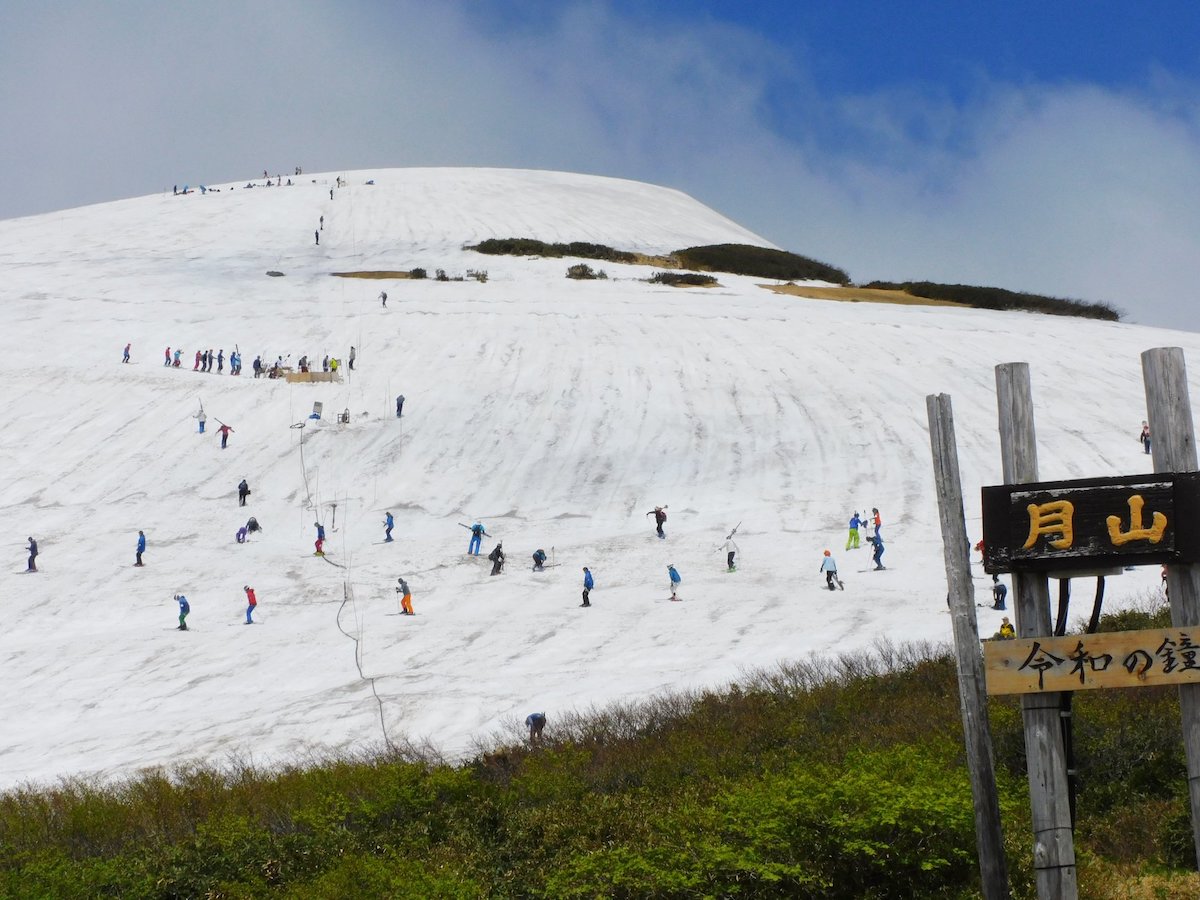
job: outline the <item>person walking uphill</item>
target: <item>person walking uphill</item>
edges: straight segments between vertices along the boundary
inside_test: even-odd
[[[724,543],[724,544],[715,549],[725,551],[727,556],[727,572],[733,572],[736,570],[735,559],[739,548],[730,536]]]
[[[493,562],[493,567],[490,575],[494,576],[502,573],[505,560],[505,555],[502,549],[502,542],[498,542],[494,549],[489,554],[487,558]]]
[[[392,533],[391,535],[394,525],[394,521],[392,513],[390,511],[386,513],[386,517],[384,521],[385,529],[385,542],[393,542]]]
[[[407,583],[403,577],[399,577],[398,582],[397,593],[401,594],[401,615],[415,615],[413,610],[410,590]]]
[[[180,594],[176,594],[173,599],[179,604],[179,620],[178,630],[188,630],[186,623],[186,618],[190,612],[190,606],[186,596]]]
[[[247,481],[243,478],[238,486],[239,506],[244,507],[246,504],[246,498],[251,494]]]
[[[589,568],[585,566],[582,570],[583,572],[583,586],[581,607],[590,607],[590,592],[594,585],[594,580]]]
[[[139,529],[138,536],[136,554],[136,559],[134,566],[139,567],[143,566],[142,556],[146,548],[146,539],[143,531]]]
[[[234,431],[231,427],[223,423],[222,423],[221,427],[217,429],[217,430],[221,437],[221,449],[225,449],[227,444],[228,434]]]
[[[677,596],[677,588],[681,581],[681,577],[673,565],[667,567],[668,573],[670,580],[671,596],[670,600],[675,601],[680,600]]]
[[[36,561],[38,554],[38,545],[34,538],[31,536],[28,538],[29,544],[27,548],[29,555],[26,572],[37,572]]]
[[[243,589],[247,597],[247,607],[245,624],[253,624],[252,615],[257,605],[257,601],[254,589],[247,585]]]
[[[859,530],[862,524],[859,514],[856,510],[849,522],[849,527],[848,538],[845,549],[847,550],[860,548],[860,534]]]
[[[1151,454],[1151,435],[1150,428],[1147,422],[1143,420],[1141,432],[1139,436],[1139,440],[1142,444],[1144,448],[1144,452],[1147,454]]]
[[[481,548],[481,540],[482,536],[489,536],[481,523],[475,521],[470,528],[471,534],[468,551],[468,555],[478,555]]]
[[[665,539],[665,534],[663,529],[663,525],[667,519],[667,515],[665,511],[665,507],[656,506],[654,509],[646,514],[647,516],[654,515],[655,519],[657,536],[661,539]]]
[[[838,577],[836,562],[832,556],[830,550],[825,550],[823,559],[819,571],[825,574],[826,582],[827,586],[830,591],[840,588],[844,590],[844,586]]]
[[[356,348],[353,346],[351,346],[349,354],[348,365],[351,370],[354,370],[355,366],[356,356]]]

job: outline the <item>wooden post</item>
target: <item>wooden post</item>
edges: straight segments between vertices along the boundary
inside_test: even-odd
[[[1197,455],[1183,350],[1179,348],[1160,348],[1144,351],[1142,361],[1154,471],[1158,473],[1197,471]],[[1179,687],[1182,729],[1186,755],[1194,848],[1200,862],[1200,685],[1188,684]],[[1200,565],[1168,564],[1167,581],[1173,625],[1177,627],[1200,625]]]
[[[993,750],[987,711],[986,685],[978,632],[955,435],[950,396],[939,394],[926,397],[933,460],[955,646],[960,703],[968,768],[974,801],[977,842],[982,891],[985,900],[1005,900],[1010,896],[995,776]]]
[[[1079,896],[1069,803],[1069,790],[1060,718],[1061,696],[1058,692],[1022,696],[1022,705],[1034,839],[1034,863],[1039,900],[1074,900]],[[1006,484],[1028,483],[1039,480],[1029,367],[1025,362],[997,365],[996,376],[1003,477]],[[1013,578],[1018,633],[1022,637],[1039,637],[1051,634],[1049,585],[1043,574],[1017,573]]]

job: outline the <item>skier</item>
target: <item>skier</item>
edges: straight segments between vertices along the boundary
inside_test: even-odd
[[[38,554],[38,544],[31,535],[28,539],[29,543],[27,549],[29,553],[29,557],[27,565],[27,572],[37,572],[36,561]]]
[[[530,744],[536,744],[540,742],[542,732],[547,722],[546,716],[544,712],[535,712],[527,716],[525,723],[530,733]]]
[[[356,350],[354,346],[351,346],[349,356],[348,364],[350,369],[353,370],[356,359]]]
[[[849,522],[849,529],[848,538],[845,549],[847,550],[860,548],[860,535],[859,530],[862,524],[859,514],[856,510]]]
[[[247,585],[243,587],[247,597],[248,604],[246,614],[246,620],[245,624],[253,624],[252,615],[257,605],[257,601],[254,589]]]
[[[656,506],[654,509],[646,514],[647,516],[654,515],[656,524],[656,534],[661,539],[665,539],[665,534],[663,528],[663,523],[667,520],[667,515],[665,511],[665,507]]]
[[[379,296],[381,300],[383,308],[386,308],[387,300],[387,294],[384,290]]]
[[[244,477],[238,486],[239,506],[244,507],[246,504],[246,498],[251,492]]]
[[[470,529],[472,535],[469,544],[468,554],[478,556],[480,549],[482,536],[489,536],[481,523],[475,521]]]
[[[313,522],[317,530],[317,537],[315,543],[315,551],[314,555],[320,556],[324,556],[323,545],[325,538],[325,530],[323,525],[319,522]]]
[[[183,351],[179,349],[174,350],[172,366],[177,368],[180,367],[180,358]]]
[[[590,607],[590,591],[594,586],[594,580],[589,568],[585,566],[583,569],[583,576],[582,607]]]
[[[198,434],[205,434],[206,417],[202,405],[200,409],[194,416],[198,422]]]
[[[680,575],[672,564],[667,567],[670,580],[671,594],[671,600],[675,601],[679,599],[676,594],[678,586],[681,581]]]
[[[221,449],[226,449],[228,434],[234,430],[231,427],[223,423],[218,430],[221,436]]]
[[[876,533],[877,535],[882,525],[880,514],[878,508],[872,508],[872,523],[875,535]]]
[[[248,520],[245,527],[246,527],[248,533],[263,532],[265,533],[264,529],[260,526],[256,518],[252,516]]]
[[[131,343],[127,343],[124,349],[122,363],[129,363],[130,361]]]
[[[396,416],[397,418],[401,417],[402,413],[402,409],[405,399],[404,395],[397,395],[396,402]]]
[[[538,548],[532,556],[533,562],[533,571],[543,571],[545,562],[547,557],[543,549]]]
[[[393,540],[391,535],[394,525],[394,521],[392,513],[390,511],[386,513],[386,517],[384,522],[385,526],[385,542],[392,542]]]
[[[190,611],[190,606],[186,597],[181,594],[175,594],[174,599],[179,605],[179,624],[177,630],[188,630],[186,623],[186,618]]]
[[[730,537],[721,545],[715,549],[725,551],[727,555],[727,571],[732,572],[736,570],[735,560],[736,554],[739,549],[736,543]]]
[[[171,349],[169,346],[165,349],[164,360],[164,367],[169,367],[171,364]]]
[[[1144,452],[1147,454],[1151,454],[1151,437],[1150,428],[1147,421],[1142,421],[1142,429],[1139,438],[1144,448]]]
[[[396,592],[401,594],[401,605],[402,609],[401,614],[410,616],[415,614],[412,607],[411,594],[407,583],[403,577],[399,577],[398,582],[399,586],[396,588]]]
[[[882,564],[881,559],[884,552],[884,547],[878,526],[872,537],[871,541],[874,548],[872,559],[875,564],[875,570],[882,570],[886,568]]]
[[[498,542],[497,544],[489,554],[487,558],[493,562],[493,567],[490,575],[495,576],[501,574],[505,560],[505,555],[502,549],[502,542]]]
[[[145,551],[146,545],[146,539],[143,531],[139,530],[138,535],[135,566],[140,567],[144,565],[142,561],[142,556]]]
[[[994,600],[992,609],[999,610],[1006,610],[1006,605],[1007,587],[999,581],[998,575],[994,574],[992,589]]]
[[[818,572],[824,572],[828,589],[832,591],[839,587],[844,589],[838,577],[836,563],[829,550],[825,550],[823,560]]]

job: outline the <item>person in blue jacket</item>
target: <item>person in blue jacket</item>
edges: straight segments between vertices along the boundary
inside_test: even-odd
[[[860,534],[859,530],[862,524],[859,514],[856,510],[849,522],[849,529],[848,538],[845,549],[847,550],[860,548]]]
[[[143,531],[139,530],[138,535],[135,566],[139,567],[143,566],[142,556],[145,551],[146,545],[146,539]]]
[[[532,554],[533,564],[532,571],[543,571],[547,556],[543,549],[539,548]]]
[[[671,600],[677,600],[679,599],[676,594],[678,586],[681,582],[681,578],[678,572],[672,564],[667,567],[670,580],[671,592]]]
[[[480,551],[482,536],[488,535],[482,523],[474,522],[470,529],[472,535],[469,544],[468,554],[478,555]]]
[[[547,718],[544,712],[535,712],[527,716],[525,723],[530,732],[530,743],[535,744],[539,743],[541,738],[542,732],[547,722]]]
[[[181,594],[176,594],[173,599],[179,604],[179,620],[178,630],[188,630],[186,623],[186,618],[190,611],[190,606],[186,597]]]
[[[884,545],[878,529],[876,529],[872,537],[872,543],[874,550],[872,559],[875,564],[875,570],[882,570],[886,568],[882,564],[881,559],[884,552]]]
[[[594,580],[589,568],[585,566],[583,569],[583,576],[582,607],[590,607],[590,591],[594,586]]]
[[[315,543],[315,551],[313,555],[324,556],[323,545],[325,538],[325,530],[323,524],[316,522],[314,524],[317,530],[317,535]]]
[[[385,542],[392,542],[393,540],[391,535],[394,525],[394,521],[392,513],[390,511],[386,513],[385,523]]]
[[[38,544],[31,535],[28,539],[29,543],[27,549],[29,553],[29,557],[26,572],[37,572],[36,561],[38,554]]]

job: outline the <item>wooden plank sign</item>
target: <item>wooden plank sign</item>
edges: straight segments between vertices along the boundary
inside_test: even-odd
[[[988,695],[1031,693],[1200,683],[1200,626],[1179,628],[1003,640],[984,641],[987,690]]]
[[[1064,571],[1171,562],[1200,562],[1200,473],[1176,473],[990,486],[982,488],[985,569],[989,574],[1019,571]]]

